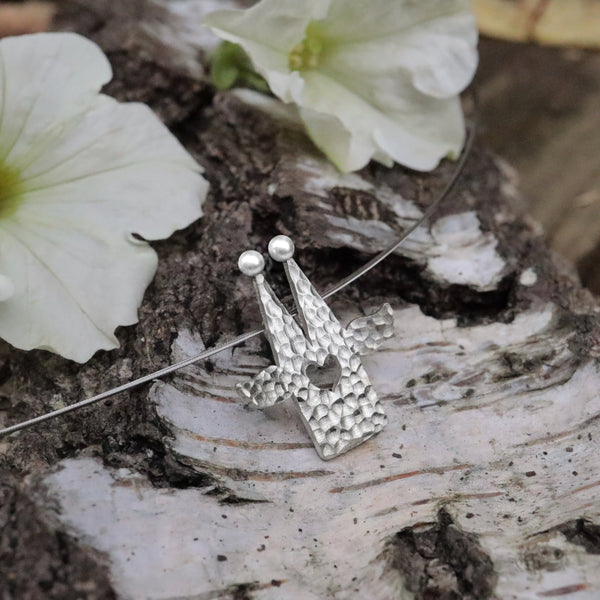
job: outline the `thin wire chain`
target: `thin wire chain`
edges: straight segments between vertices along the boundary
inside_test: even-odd
[[[209,358],[220,352],[234,347],[264,333],[264,328],[258,328],[238,336],[230,341],[206,350],[194,356],[134,380],[73,404],[8,427],[0,431],[0,437],[22,430],[26,429],[38,424],[81,409],[142,385],[159,379],[188,366]],[[441,203],[451,192],[463,171],[473,143],[475,130],[474,124],[470,123],[467,128],[467,135],[464,148],[454,173],[442,192],[417,221],[402,233],[398,240],[375,256],[364,265],[321,294],[324,299],[329,298],[365,275],[398,249],[405,240],[433,214]]]

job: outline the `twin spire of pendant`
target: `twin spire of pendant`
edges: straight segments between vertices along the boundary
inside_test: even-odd
[[[373,350],[382,342],[393,335],[393,311],[387,303],[374,314],[356,319],[344,328],[294,260],[294,244],[290,238],[280,235],[272,239],[269,245],[269,254],[275,261],[282,262],[298,309],[298,322],[276,296],[263,275],[264,259],[257,251],[246,251],[240,257],[238,264],[242,273],[253,277],[267,338],[271,346],[276,365],[266,368],[249,382],[237,386],[240,394],[254,406],[263,409],[293,396],[298,403],[302,419],[321,459],[331,459],[356,446],[380,431],[385,425],[387,418],[360,360],[360,354]],[[323,375],[330,380],[323,382]]]

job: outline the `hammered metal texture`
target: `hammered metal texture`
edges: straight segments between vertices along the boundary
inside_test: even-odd
[[[351,449],[382,430],[387,420],[386,416],[361,362],[359,352],[372,349],[392,333],[392,313],[389,305],[385,305],[374,315],[357,319],[345,330],[292,258],[284,265],[299,313],[299,323],[288,313],[265,280],[262,274],[255,277],[254,281],[266,331],[277,366],[271,366],[259,373],[253,380],[238,387],[240,394],[258,408],[265,408],[293,396],[298,403],[303,421],[320,457],[327,460]],[[323,389],[313,384],[305,372],[310,365],[322,366],[331,354],[339,364],[341,376],[333,389]]]
[[[356,318],[347,325],[345,332],[346,337],[350,340],[356,352],[362,355],[377,349],[385,339],[392,337],[394,333],[394,323],[393,310],[389,304],[385,303],[377,312],[371,315]]]

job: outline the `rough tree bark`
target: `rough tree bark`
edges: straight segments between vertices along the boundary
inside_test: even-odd
[[[257,340],[120,399],[0,441],[0,589],[3,598],[253,599],[373,598],[378,599],[597,598],[600,593],[599,553],[600,326],[598,304],[578,284],[571,267],[545,249],[537,227],[524,213],[508,169],[479,145],[472,154],[459,187],[427,227],[420,228],[398,254],[332,301],[336,312],[347,320],[388,300],[395,310],[396,336],[364,362],[391,418],[384,432],[352,452],[326,464],[318,458],[292,406],[280,406],[265,414],[245,411],[232,387],[271,362],[265,341]],[[204,167],[212,189],[203,219],[157,245],[161,265],[140,311],[140,324],[120,331],[121,350],[101,353],[82,367],[43,352],[26,353],[1,345],[0,423],[8,424],[72,402],[189,355],[260,323],[250,282],[236,273],[237,255],[246,248],[264,249],[273,233],[287,233],[297,241],[299,262],[322,290],[390,242],[436,195],[455,166],[447,163],[430,176],[372,165],[357,174],[340,175],[310,144],[291,119],[247,94],[216,94],[203,80],[203,50],[212,42],[201,30],[196,17],[215,3],[192,0],[170,2],[87,0],[64,5],[57,27],[76,29],[98,40],[108,52],[116,75],[106,91],[121,99],[148,101]],[[281,285],[281,273],[273,266],[271,278]]]

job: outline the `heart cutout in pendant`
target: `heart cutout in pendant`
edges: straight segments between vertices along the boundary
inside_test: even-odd
[[[308,364],[305,369],[305,373],[312,385],[322,390],[333,391],[339,383],[342,372],[341,366],[336,356],[329,354],[326,358],[322,366],[315,363]]]

